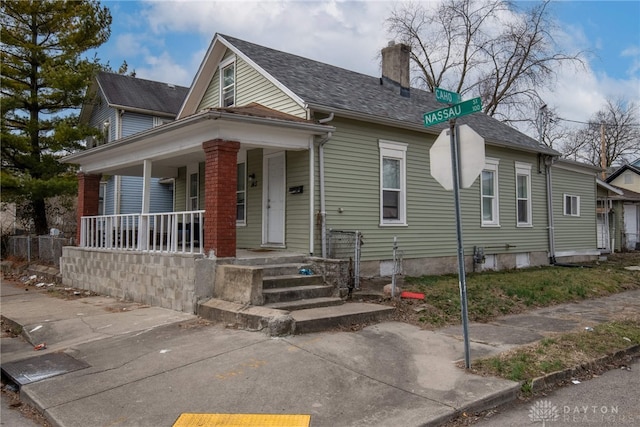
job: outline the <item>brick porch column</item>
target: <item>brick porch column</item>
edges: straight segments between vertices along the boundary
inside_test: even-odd
[[[91,216],[98,215],[99,207],[99,195],[101,175],[86,174],[81,172],[77,174],[78,182],[77,222],[76,245],[79,245],[81,237],[81,218],[84,216]]]
[[[239,142],[219,139],[203,142],[203,149],[205,153],[205,199],[204,203],[205,213],[205,222],[203,231],[204,237],[204,249],[206,255],[212,249],[217,257],[236,257],[236,208],[237,202],[236,198],[237,184],[237,156],[240,146]]]

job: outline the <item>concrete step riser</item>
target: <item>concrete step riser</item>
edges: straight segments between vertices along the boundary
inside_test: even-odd
[[[236,265],[263,266],[267,266],[283,264],[296,264],[300,263],[302,264],[307,262],[306,257],[302,256],[285,256],[281,257],[252,258],[235,259],[233,262]]]
[[[330,286],[310,286],[304,289],[296,288],[284,288],[268,289],[263,292],[264,304],[277,303],[275,302],[293,301],[303,299],[307,299],[323,297],[330,297],[333,292],[333,288]]]
[[[275,265],[265,266],[263,270],[263,277],[283,276],[288,275],[295,275],[299,274],[300,269],[311,269],[311,265],[303,263],[299,263],[295,264],[289,264]]]
[[[305,276],[303,275],[294,275],[290,276],[263,277],[263,289],[268,289],[303,286],[313,286],[324,284],[322,276],[316,275]]]
[[[374,312],[372,313],[362,313],[350,314],[338,317],[329,317],[320,319],[316,319],[304,321],[296,321],[294,327],[294,335],[324,331],[340,327],[347,327],[351,325],[363,324],[385,320],[391,316],[391,312]]]
[[[308,300],[301,300],[286,302],[275,303],[271,305],[266,306],[271,308],[290,311],[324,307],[329,307],[343,305],[344,301],[339,298],[315,298]]]

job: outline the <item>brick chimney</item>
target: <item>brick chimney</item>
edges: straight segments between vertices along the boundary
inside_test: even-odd
[[[397,45],[394,41],[390,41],[387,47],[383,48],[381,52],[382,56],[382,73],[381,84],[389,86],[394,86],[399,87],[401,96],[410,97],[410,54],[411,50],[410,46],[401,43]]]

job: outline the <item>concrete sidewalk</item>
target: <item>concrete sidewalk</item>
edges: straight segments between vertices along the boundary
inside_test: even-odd
[[[120,302],[111,298],[89,297],[71,301],[55,298],[3,281],[1,315],[22,326],[30,342],[2,338],[2,365],[38,367],[39,357],[49,354],[62,355],[73,362],[74,370],[22,385],[21,398],[42,410],[54,426],[171,426],[182,413],[232,413],[311,414],[311,426],[405,426],[440,425],[463,411],[481,410],[515,399],[520,384],[496,378],[472,375],[454,366],[464,355],[460,326],[430,332],[400,322],[385,322],[367,327],[357,332],[329,332],[270,339],[261,333],[227,329],[222,325],[210,325],[193,316],[168,310]],[[533,311],[520,316],[509,316],[491,324],[471,324],[471,358],[492,354],[538,339],[548,333],[579,328],[607,320],[625,310],[634,313],[640,313],[640,291],[632,291],[606,298]],[[47,350],[34,352],[32,345],[47,342]]]

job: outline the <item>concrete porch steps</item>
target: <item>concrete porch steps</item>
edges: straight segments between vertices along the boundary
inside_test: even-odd
[[[349,327],[355,325],[365,324],[370,322],[383,320],[391,316],[394,310],[393,307],[367,303],[347,303],[339,306],[314,308],[292,311],[290,314],[294,321],[294,334],[300,334],[323,331],[341,327]]]
[[[217,299],[212,299],[199,304],[198,315],[203,318],[215,321],[222,321],[234,327],[262,331],[271,336],[279,336],[317,332],[344,327],[349,327],[387,319],[395,310],[391,307],[367,303],[346,303],[341,305],[290,311],[280,310],[265,306],[255,306],[230,302]]]
[[[233,264],[257,267],[262,269],[262,295],[263,305],[255,306],[214,299],[199,304],[198,315],[207,319],[225,322],[236,327],[263,331],[272,336],[309,333],[369,323],[389,318],[394,308],[366,303],[346,303],[337,296],[337,291],[333,286],[325,284],[322,275],[310,274],[300,274],[301,269],[314,270],[305,257],[297,256],[283,256],[271,252],[268,258],[254,257],[248,260],[239,260]]]

